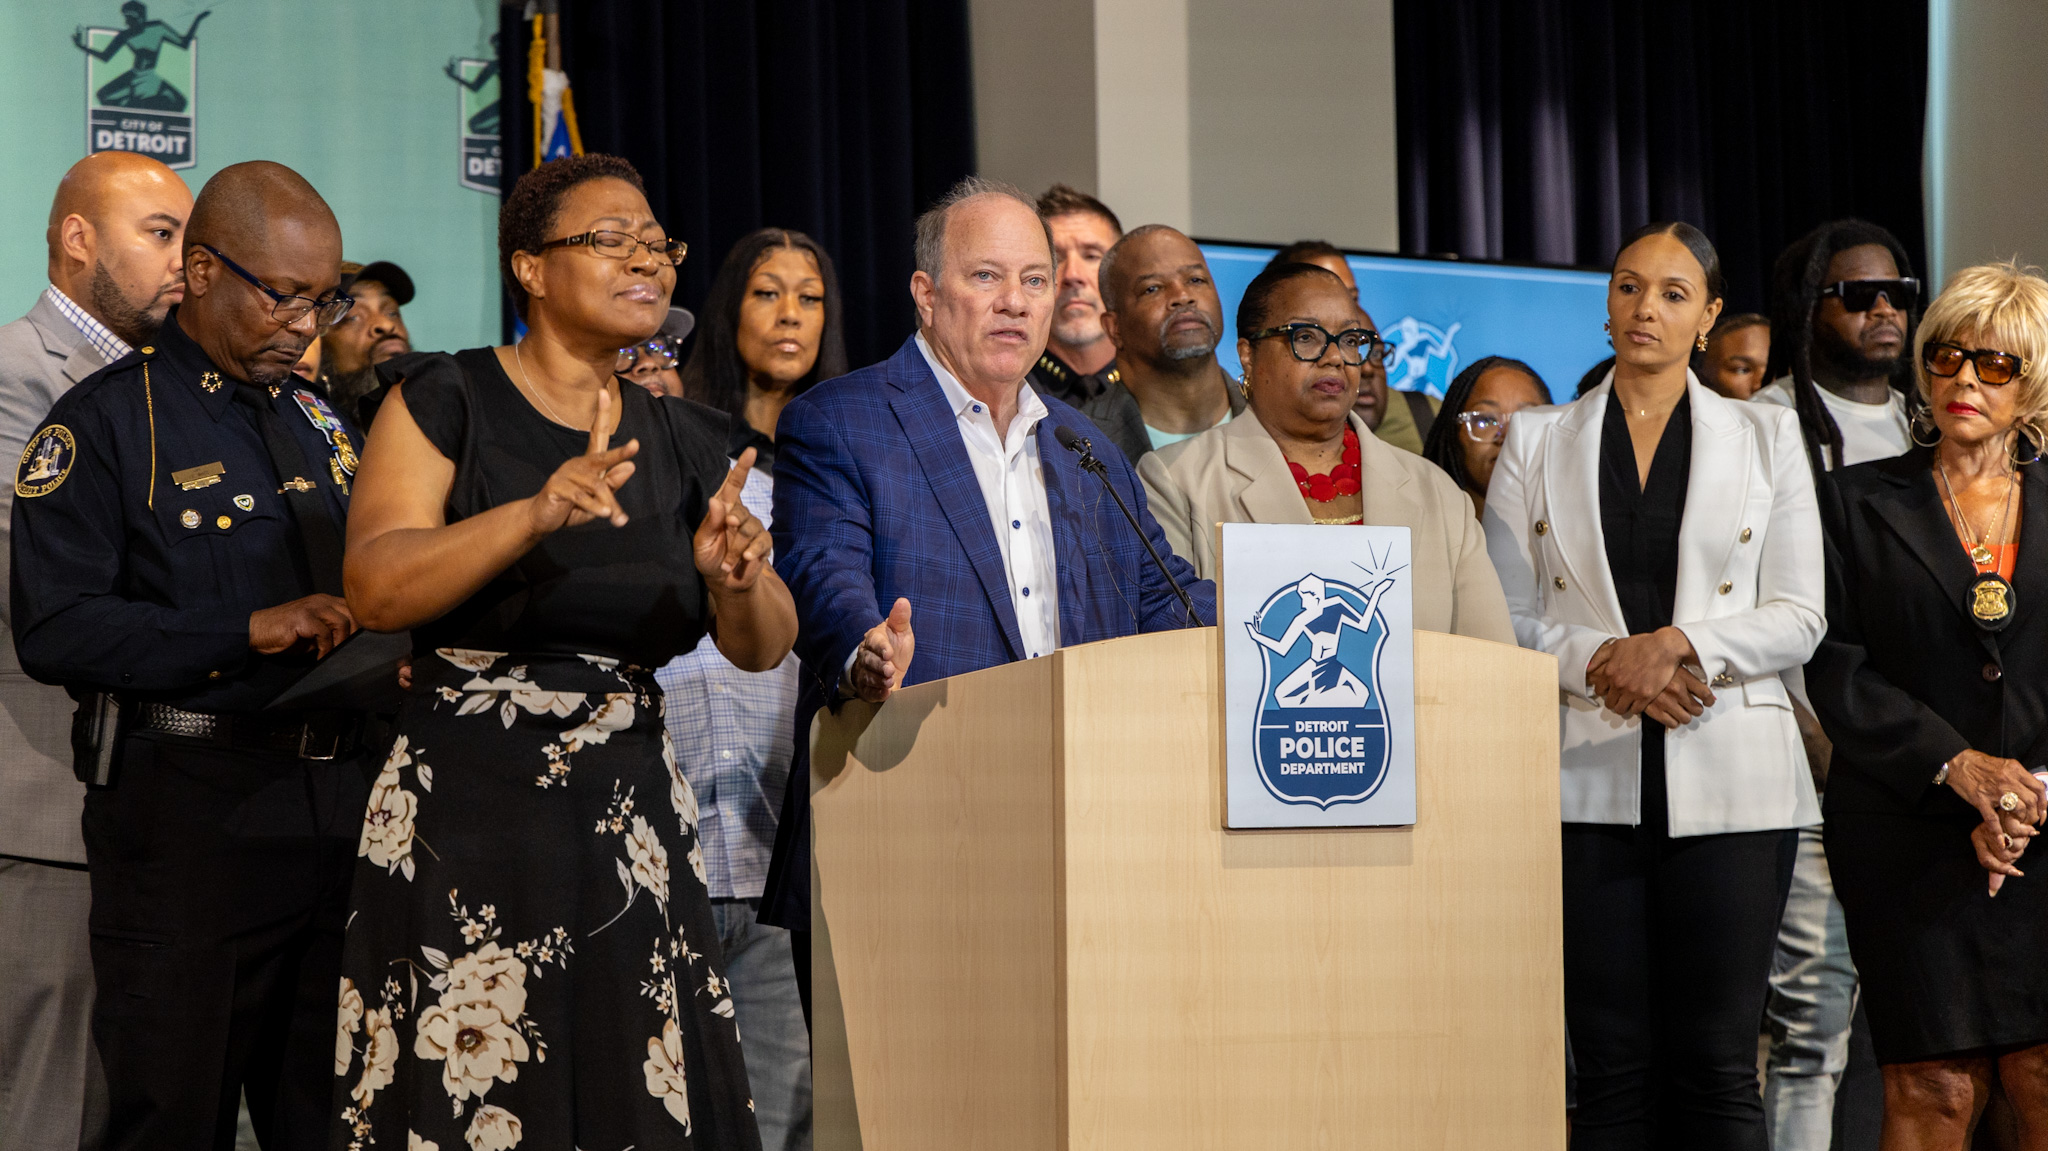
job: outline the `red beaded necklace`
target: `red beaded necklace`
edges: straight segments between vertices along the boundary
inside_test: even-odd
[[[1341,496],[1358,493],[1361,489],[1359,444],[1354,430],[1347,425],[1344,431],[1341,463],[1326,474],[1310,474],[1303,465],[1290,461],[1288,466],[1302,494],[1313,501],[1323,503],[1331,502]]]

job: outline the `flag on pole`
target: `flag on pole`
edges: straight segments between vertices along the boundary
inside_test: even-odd
[[[559,48],[550,43],[550,31],[559,36],[558,16],[553,2],[528,6],[530,12],[541,9],[532,15],[533,31],[529,48],[528,72],[529,98],[535,113],[533,162],[536,167],[541,163],[583,153],[569,81],[565,72],[551,64],[559,63]]]

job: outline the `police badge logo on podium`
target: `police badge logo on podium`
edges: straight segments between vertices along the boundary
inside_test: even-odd
[[[1411,544],[1407,527],[1220,524],[1219,628],[1224,688],[1225,827],[1240,828],[1410,826],[1416,818]]]

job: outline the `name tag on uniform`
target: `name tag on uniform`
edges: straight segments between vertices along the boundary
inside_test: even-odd
[[[224,466],[219,460],[207,464],[171,472],[171,479],[183,490],[197,490],[220,482],[224,475]]]

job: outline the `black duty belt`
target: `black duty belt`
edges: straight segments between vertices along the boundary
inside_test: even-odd
[[[131,734],[146,732],[162,734],[231,750],[278,755],[310,760],[330,760],[350,755],[361,747],[363,731],[361,716],[352,713],[329,712],[217,714],[184,710],[159,703],[142,702],[135,705],[128,730]]]

